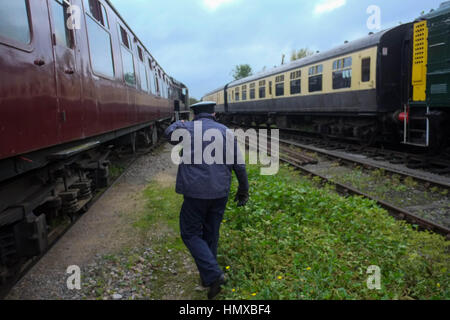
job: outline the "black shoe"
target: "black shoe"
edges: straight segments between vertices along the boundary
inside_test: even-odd
[[[221,291],[221,287],[224,283],[225,285],[225,279],[223,273],[210,287],[208,294],[208,299],[211,300],[215,298]]]

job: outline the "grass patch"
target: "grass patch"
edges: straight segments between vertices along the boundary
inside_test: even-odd
[[[225,288],[223,297],[227,299],[441,299],[449,299],[449,242],[440,236],[426,232],[419,232],[405,222],[397,221],[372,201],[359,197],[343,198],[330,188],[318,188],[314,181],[299,177],[292,169],[283,166],[277,176],[260,177],[258,166],[248,166],[251,200],[245,208],[237,208],[233,202],[229,202],[224,223],[222,227],[219,253],[221,265],[230,267],[227,271],[230,280]],[[372,264],[381,267],[381,290],[369,290],[366,284],[368,277],[367,270]],[[234,178],[232,196],[237,188],[237,183]]]
[[[117,178],[125,171],[125,167],[122,165],[116,164],[112,164],[109,168],[110,175],[112,180],[116,179]]]
[[[169,296],[170,299],[206,299],[206,293],[196,290],[199,283],[199,277],[192,259],[180,236],[179,225],[179,214],[183,201],[183,197],[175,193],[173,186],[164,188],[156,183],[152,183],[144,192],[144,196],[147,202],[146,210],[134,224],[143,242],[148,244],[157,254],[153,256],[155,268],[153,270],[154,280],[151,286],[151,299],[165,299]]]
[[[308,179],[300,176],[289,167],[283,165],[278,176],[260,176],[258,166],[248,166],[251,200],[245,208],[237,208],[234,202],[230,200],[222,227],[219,251],[219,262],[226,270],[229,280],[219,298],[232,299],[449,299],[449,242],[437,235],[416,231],[411,225],[395,220],[373,202],[359,197],[344,198],[336,194],[332,187],[319,188],[319,179]],[[197,290],[199,279],[197,270],[189,253],[179,235],[179,212],[184,198],[175,193],[173,185],[165,189],[154,182],[145,191],[143,195],[146,206],[132,223],[135,229],[136,245],[132,248],[116,254],[105,256],[89,273],[89,284],[85,290],[87,298],[100,299],[112,297],[114,293],[120,293],[124,299],[206,299],[206,292]],[[369,290],[366,285],[368,276],[367,270],[372,264],[381,267],[381,291]],[[231,195],[235,194],[238,185],[234,178]]]

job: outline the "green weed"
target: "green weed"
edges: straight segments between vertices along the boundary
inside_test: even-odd
[[[231,200],[227,206],[226,221],[222,227],[219,259],[222,266],[228,266],[227,272],[230,280],[224,291],[224,298],[229,299],[445,299],[450,298],[448,269],[449,263],[449,242],[437,235],[418,231],[404,222],[395,220],[373,202],[360,197],[341,198],[330,188],[318,188],[316,184],[283,167],[278,176],[260,177],[258,167],[248,166],[251,200],[245,208],[238,208]],[[367,285],[367,268],[373,264],[381,268],[382,290],[368,290]],[[237,188],[237,184],[234,180],[232,196]],[[381,171],[376,174],[381,178],[385,174]]]

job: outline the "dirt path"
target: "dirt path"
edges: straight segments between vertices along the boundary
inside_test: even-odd
[[[171,147],[166,145],[153,153],[140,158],[118,184],[108,191],[33,268],[12,290],[7,299],[180,299],[202,298],[204,294],[197,284],[197,271],[190,255],[179,240],[176,223],[180,199],[173,191],[177,168],[170,160]],[[82,290],[67,290],[67,268],[73,265],[79,266],[82,271]],[[174,198],[173,203],[168,203],[170,210],[157,207],[152,208],[152,201],[159,205],[160,190]],[[148,192],[149,187],[153,192]],[[169,213],[171,218],[166,218]]]

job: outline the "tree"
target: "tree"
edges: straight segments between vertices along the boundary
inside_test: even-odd
[[[252,69],[250,65],[246,64],[243,64],[236,66],[234,70],[232,71],[232,75],[236,81],[240,79],[245,78],[252,75]]]
[[[294,49],[291,55],[291,61],[299,60],[300,59],[310,56],[314,54],[315,53],[307,48],[304,48],[302,49],[297,50],[299,51],[295,50]]]
[[[191,105],[191,106],[199,102],[196,98],[192,97],[190,97],[189,100],[189,105]]]

